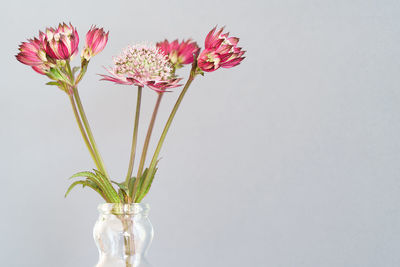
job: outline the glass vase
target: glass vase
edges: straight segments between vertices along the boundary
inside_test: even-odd
[[[98,209],[100,214],[93,231],[95,241],[99,251],[99,260],[96,267],[149,267],[151,266],[146,259],[146,253],[151,243],[153,236],[153,227],[148,218],[149,205],[138,203],[128,204],[108,203],[99,205]]]

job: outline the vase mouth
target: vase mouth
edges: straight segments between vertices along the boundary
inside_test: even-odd
[[[105,214],[126,215],[147,215],[150,208],[149,204],[145,203],[133,203],[129,204],[119,203],[104,203],[98,205],[98,210],[101,214]]]

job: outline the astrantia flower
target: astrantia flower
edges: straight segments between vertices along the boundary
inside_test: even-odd
[[[182,79],[177,78],[174,74],[172,65],[164,54],[157,48],[153,45],[141,44],[127,47],[120,55],[114,58],[115,66],[111,69],[106,69],[112,76],[102,75],[102,80],[106,80],[121,84],[142,86],[146,86],[158,92],[165,92],[166,89],[181,86],[177,83]]]
[[[223,28],[217,31],[215,26],[209,33],[206,38],[205,43],[205,48],[200,54],[198,58],[198,67],[202,70],[207,72],[211,72],[216,70],[221,67],[226,68],[230,68],[235,66],[239,64],[244,59],[243,54],[246,52],[236,45],[240,39],[236,37],[229,37],[229,33],[222,34]]]
[[[79,38],[78,34],[76,30],[71,24],[68,25],[64,23],[59,25],[57,29],[49,28],[46,29],[44,37],[44,47],[47,54],[50,58],[58,60],[65,60],[76,54],[78,51]]]
[[[109,32],[106,33],[103,29],[104,28],[98,28],[94,26],[92,26],[86,35],[86,43],[84,49],[83,49],[81,57],[88,61],[94,56],[101,52],[107,44]]]
[[[35,38],[33,39],[29,39],[28,42],[23,42],[19,47],[20,52],[16,56],[17,60],[24,64],[31,66],[34,70],[41,74],[46,74],[50,68],[50,64],[47,60],[46,53],[44,50],[41,40]],[[41,35],[39,38],[43,37]]]
[[[193,54],[197,53],[199,49],[198,45],[190,39],[189,40],[180,42],[179,44],[179,40],[175,40],[171,43],[167,40],[157,43],[157,47],[166,55],[167,55],[171,63],[177,68],[182,67],[183,64],[191,64],[193,61]]]

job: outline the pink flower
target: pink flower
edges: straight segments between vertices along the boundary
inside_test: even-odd
[[[47,60],[46,53],[44,50],[42,43],[39,39],[35,38],[33,39],[29,39],[28,42],[22,42],[19,48],[20,52],[16,56],[17,60],[24,64],[31,66],[35,71],[39,73],[44,75],[48,72],[50,68],[50,64]]]
[[[88,61],[94,56],[101,52],[107,44],[109,32],[105,33],[105,32],[102,27],[101,29],[94,26],[92,26],[86,35],[86,43],[84,49],[83,49],[81,57]]]
[[[32,68],[33,70],[40,74],[46,75],[50,70],[50,67],[48,65],[42,64],[44,65],[32,66]]]
[[[174,74],[173,67],[166,56],[159,49],[152,45],[138,44],[140,45],[131,46],[127,47],[120,55],[114,58],[115,66],[111,69],[106,69],[111,75],[101,75],[103,80],[111,81],[119,84],[143,86],[147,86],[152,89],[158,92],[164,92],[168,89],[180,86],[178,83],[181,79],[176,77]]]
[[[70,24],[68,25],[64,23],[59,25],[57,29],[47,28],[45,34],[43,34],[44,38],[43,43],[44,41],[44,47],[47,54],[50,58],[57,60],[65,60],[69,59],[78,52],[79,37],[76,29]]]
[[[180,44],[177,39],[170,43],[168,40],[165,40],[156,44],[157,47],[168,57],[170,61],[176,68],[180,68],[184,64],[191,64],[194,58],[193,54],[197,53],[199,49],[198,44],[190,39],[186,41],[183,40]]]
[[[202,70],[207,72],[211,72],[216,70],[221,67],[226,68],[230,68],[238,65],[244,59],[243,54],[246,52],[236,45],[240,39],[236,37],[229,37],[229,33],[222,34],[223,28],[219,29],[216,33],[216,27],[214,27],[208,34],[205,41],[205,48],[200,54],[198,58],[198,67]]]

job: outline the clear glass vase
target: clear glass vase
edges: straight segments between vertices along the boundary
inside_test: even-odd
[[[99,205],[98,209],[100,214],[93,231],[95,241],[99,251],[99,260],[96,267],[148,267],[152,266],[148,262],[145,257],[153,237],[153,227],[148,218],[149,205],[140,203],[126,204],[107,203]]]

